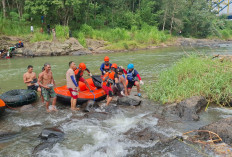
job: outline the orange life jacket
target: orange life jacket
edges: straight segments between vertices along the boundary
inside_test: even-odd
[[[104,69],[105,71],[109,71],[110,69],[110,64],[108,65],[104,64]]]
[[[81,71],[78,67],[74,72],[76,77],[79,78],[83,76],[83,71]]]
[[[103,77],[103,85],[105,86],[109,86],[114,83],[113,82],[115,79],[115,72],[113,71],[109,72],[107,72]]]

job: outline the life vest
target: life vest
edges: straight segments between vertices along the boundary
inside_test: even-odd
[[[78,67],[74,72],[77,79],[78,79],[83,76],[83,71],[81,71]]]
[[[131,71],[127,70],[127,80],[130,81],[135,81],[135,77],[137,76],[134,76],[134,72],[135,74],[134,69]]]
[[[115,79],[114,75],[115,77],[115,72],[113,71],[109,72],[108,72],[103,76],[102,80],[103,78],[103,85],[108,86],[109,86],[114,83]]]
[[[109,71],[110,69],[110,64],[108,65],[104,64],[104,69],[105,71]]]

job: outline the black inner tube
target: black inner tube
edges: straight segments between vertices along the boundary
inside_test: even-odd
[[[37,94],[36,92],[32,90],[22,89],[15,89],[17,90],[12,90],[2,94],[0,97],[6,104],[7,105],[11,107],[15,107],[24,105],[34,102],[37,98]]]

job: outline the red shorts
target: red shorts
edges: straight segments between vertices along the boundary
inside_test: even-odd
[[[71,92],[71,96],[73,99],[77,99],[78,98],[78,94],[77,89],[69,88],[70,94]]]
[[[112,92],[113,94],[112,89],[112,88],[104,85],[103,84],[102,88],[105,92],[107,95],[112,96]]]
[[[79,80],[81,82],[85,82],[85,79],[82,77],[80,77],[77,81],[78,84]]]

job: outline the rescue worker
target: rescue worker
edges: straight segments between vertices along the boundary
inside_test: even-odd
[[[21,48],[25,46],[24,45],[20,40],[19,42],[16,46],[17,48]]]
[[[117,71],[118,76],[119,80],[119,84],[121,88],[121,89],[127,97],[128,94],[127,89],[126,78],[124,74],[123,69],[122,67],[118,67],[116,71]],[[114,94],[120,96],[121,96],[121,94],[119,90],[115,84],[112,89]]]
[[[119,78],[117,72],[116,74],[117,64],[115,63],[111,65],[111,70],[110,72],[106,72],[104,76],[103,75],[103,80],[102,87],[106,94],[107,94],[107,99],[106,97],[107,103],[106,101],[106,106],[108,106],[112,100],[113,96],[113,92],[111,87],[115,84],[120,92],[122,96],[123,94],[124,96],[124,94],[119,84]]]
[[[102,63],[102,64],[100,68],[100,69],[102,73],[103,76],[106,72],[110,71],[112,64],[108,61],[110,60],[108,56],[105,56],[104,61],[106,62]]]
[[[91,78],[92,76],[92,75],[89,70],[88,68],[87,70],[85,63],[80,63],[78,68],[74,71],[77,83],[79,83],[79,81],[80,81],[86,84],[87,88],[91,91],[92,91],[88,83],[83,77],[84,70],[85,72],[86,70]]]
[[[124,68],[123,70],[125,74],[127,74],[128,85],[127,86],[128,91],[128,95],[130,95],[131,90],[133,86],[136,86],[137,88],[137,93],[139,94],[136,94],[140,97],[141,97],[140,88],[140,84],[142,85],[144,84],[137,70],[134,69],[134,65],[132,64],[128,64],[127,68],[127,72]]]

